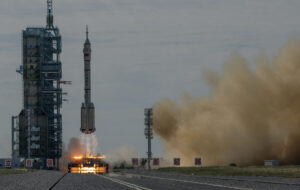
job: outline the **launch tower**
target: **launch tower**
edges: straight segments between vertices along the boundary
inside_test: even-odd
[[[12,156],[30,159],[34,159],[39,163],[39,167],[46,167],[46,159],[53,159],[56,166],[59,167],[59,159],[62,153],[62,117],[61,113],[62,99],[61,76],[62,78],[62,64],[60,60],[61,46],[61,36],[58,28],[53,26],[53,17],[52,0],[47,0],[47,24],[45,28],[41,27],[29,27],[22,32],[23,42],[23,62],[18,71],[23,77],[23,108],[19,115],[12,117]]]

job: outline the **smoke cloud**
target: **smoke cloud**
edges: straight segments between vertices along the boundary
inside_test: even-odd
[[[84,151],[84,147],[81,142],[82,141],[77,138],[74,137],[70,139],[68,146],[68,150],[67,152],[69,156],[68,157],[70,158],[74,156],[78,156],[83,155]]]
[[[73,156],[78,156],[83,155],[84,151],[84,148],[82,144],[81,143],[80,139],[76,138],[71,138],[68,144],[67,150],[65,147],[65,144],[63,144],[62,151],[62,157],[60,159],[60,170],[64,172],[67,172],[68,170],[67,166]]]
[[[179,103],[169,99],[165,99],[157,103],[154,107],[154,132],[163,140],[166,150],[172,155],[183,158],[183,164],[188,165],[193,164],[193,157],[201,157],[205,165],[227,165],[232,162],[242,165],[262,164],[264,160],[274,159],[278,160],[283,164],[300,164],[300,43],[300,39],[294,39],[282,48],[278,54],[269,59],[264,53],[255,58],[255,68],[250,68],[249,63],[239,53],[233,53],[229,61],[224,64],[222,73],[212,71],[204,73],[204,79],[211,89],[211,96],[201,98],[193,97],[187,94],[183,94]]]

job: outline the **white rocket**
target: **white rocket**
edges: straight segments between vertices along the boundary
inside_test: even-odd
[[[88,27],[86,27],[86,40],[85,40],[83,52],[84,56],[84,98],[85,100],[83,104],[82,102],[81,113],[81,127],[80,129],[82,133],[89,134],[93,133],[96,129],[95,128],[95,116],[94,105],[91,101],[91,68],[90,64],[91,58],[91,46],[90,42],[88,38]]]

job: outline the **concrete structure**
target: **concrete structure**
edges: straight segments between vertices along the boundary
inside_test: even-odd
[[[96,129],[95,128],[95,111],[94,105],[91,101],[91,68],[90,64],[91,60],[91,45],[88,36],[88,26],[86,29],[86,40],[85,40],[83,52],[84,56],[84,103],[82,103],[81,110],[81,129],[80,127],[81,132],[86,133],[84,134],[89,134],[93,133]]]
[[[58,28],[53,26],[52,0],[47,0],[47,24],[45,28],[41,27],[29,27],[24,30],[22,34],[23,40],[23,63],[17,71],[22,74],[23,80],[23,108],[19,115],[12,117],[12,154],[13,158],[19,157],[26,158],[31,158],[39,160],[42,168],[46,168],[46,159],[52,159],[56,160],[56,166],[59,166],[58,161],[62,153],[62,116],[60,111],[62,103],[62,88],[61,90],[62,65],[60,60],[61,46],[61,36]]]

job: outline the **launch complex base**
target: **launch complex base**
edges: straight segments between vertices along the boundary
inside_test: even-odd
[[[103,161],[104,157],[99,156],[97,157],[89,156],[85,157],[79,156],[74,156],[71,161],[68,165],[68,173],[82,173],[82,174],[86,173],[105,174],[109,172],[109,165]]]

